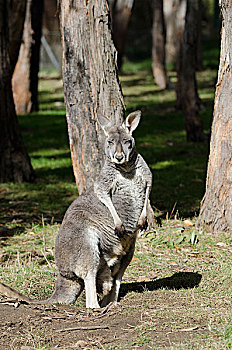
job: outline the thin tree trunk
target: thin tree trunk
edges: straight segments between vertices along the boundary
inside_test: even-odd
[[[22,36],[24,25],[26,10],[26,6],[27,0],[11,0],[12,1],[8,4],[10,8],[10,15],[8,19],[9,37],[10,44],[8,48],[11,65],[11,73],[12,75],[14,70],[18,59],[19,51],[21,43]],[[6,2],[9,2],[9,0],[6,0]]]
[[[61,13],[60,18],[63,49],[63,81],[70,146],[74,173],[79,193],[81,193],[93,183],[97,176],[101,168],[103,161],[103,145],[104,137],[100,127],[97,121],[97,115],[101,114],[113,122],[118,122],[122,121],[124,113],[124,104],[116,68],[117,53],[113,44],[110,23],[109,9],[106,0],[100,0],[99,1],[89,0],[88,2],[79,0],[73,1],[70,0],[61,2]]]
[[[33,179],[34,175],[29,158],[24,146],[19,127],[17,117],[15,111],[11,83],[13,67],[13,62],[15,62],[16,50],[10,49],[9,40],[9,18],[16,20],[16,13],[10,7],[10,1],[0,0],[0,156],[0,182],[7,182],[9,181],[20,182],[24,180],[29,181]],[[18,42],[14,39],[11,44],[19,47]],[[10,56],[10,51],[13,55],[11,60]],[[18,26],[18,30],[20,30],[20,26]],[[22,14],[18,13],[19,17]],[[21,23],[21,18],[19,20]],[[19,35],[18,38],[20,40]]]
[[[198,71],[202,71],[203,69],[203,65],[202,46],[202,6],[203,8],[202,0],[198,0],[198,12],[197,16],[198,16],[197,36],[197,40],[196,57],[196,70]]]
[[[176,46],[175,42],[176,40],[176,12],[177,8],[176,1],[178,0],[163,0],[163,7],[164,15],[166,30],[166,62],[175,64],[176,56]]]
[[[134,0],[109,0],[111,17],[112,22],[113,40],[118,53],[117,61],[118,69],[120,70],[122,66],[126,40],[127,30],[131,15],[132,8],[133,6]]]
[[[163,0],[163,7],[164,15],[166,30],[166,62],[169,63],[176,64],[176,59],[178,48],[178,38],[181,31],[184,31],[185,18],[186,10],[187,0]]]
[[[152,53],[152,60],[153,74],[155,81],[160,88],[163,89],[167,88],[168,84],[168,80],[165,65],[165,52],[166,32],[164,19],[163,6],[163,0],[153,0],[153,5],[154,9],[153,16],[153,25],[152,34],[153,38]]]
[[[24,25],[23,42],[20,49],[19,58],[14,72],[12,84],[13,84],[13,92],[16,110],[17,114],[24,114],[39,110],[38,101],[38,78],[40,55],[40,48],[42,25],[43,0],[28,0],[27,5],[26,16]]]
[[[197,90],[196,75],[196,59],[197,37],[198,16],[197,15],[199,10],[198,6],[199,4],[198,0],[188,0],[187,5],[185,21],[184,32],[182,31],[180,25],[179,36],[179,50],[177,64],[177,76],[178,80],[176,88],[177,98],[177,105],[181,107],[184,113],[185,123],[185,127],[187,135],[187,140],[195,142],[205,141],[206,137],[203,131],[203,127],[201,118],[199,114],[199,107],[200,101]]]
[[[198,223],[203,227],[215,233],[228,232],[232,231],[232,177],[232,122],[232,75],[231,71],[232,67],[232,50],[231,46],[232,30],[232,4],[230,0],[221,0],[221,5],[223,20],[221,36],[221,48],[220,61],[216,91],[214,109],[214,117],[213,121],[207,174],[206,187],[206,191],[201,204],[199,219]]]

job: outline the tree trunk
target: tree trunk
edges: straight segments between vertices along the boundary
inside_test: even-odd
[[[26,16],[24,25],[23,40],[20,50],[18,61],[14,72],[12,84],[13,86],[13,92],[16,110],[17,114],[24,114],[39,110],[38,101],[38,74],[39,70],[40,48],[42,24],[43,0],[28,0],[27,5]]]
[[[17,24],[15,10],[10,8],[10,1],[0,0],[0,152],[1,156],[0,161],[0,182],[7,182],[9,181],[20,182],[24,180],[29,181],[33,179],[34,175],[29,158],[23,143],[14,106],[11,83],[13,67],[13,63],[15,60],[16,50],[10,49],[9,42],[9,19],[13,17]],[[19,47],[18,42],[14,39],[10,44]],[[13,52],[13,59],[10,58],[10,52]],[[18,13],[20,23],[22,14]],[[18,26],[18,30],[20,30],[20,26]]]
[[[176,64],[176,60],[178,43],[178,33],[180,30],[184,30],[185,17],[187,0],[163,0],[163,8],[166,30],[166,62],[169,63]]]
[[[207,174],[206,187],[206,191],[201,204],[199,220],[198,223],[202,226],[215,233],[228,232],[232,232],[232,186],[232,121],[231,117],[232,105],[232,75],[231,71],[232,67],[232,51],[231,47],[232,29],[232,4],[230,0],[221,0],[221,5],[223,20],[221,36],[221,48],[220,61],[216,91],[214,109],[214,117],[213,121]]]
[[[197,39],[196,58],[196,70],[198,71],[202,71],[203,69],[203,65],[202,46],[202,6],[203,8],[202,0],[198,0],[198,11],[197,15],[198,17],[197,22],[198,20],[197,33]]]
[[[26,7],[27,0],[13,0],[9,3],[10,9],[10,15],[8,19],[9,33],[9,38],[10,44],[8,49],[9,51],[9,55],[11,63],[11,73],[12,75],[14,70],[18,59],[19,51],[21,43],[22,36],[24,23],[25,19]],[[7,3],[10,0],[6,0]]]
[[[166,89],[168,85],[168,81],[167,74],[165,66],[165,52],[166,32],[164,19],[163,8],[163,0],[153,0],[153,5],[154,9],[153,16],[153,25],[152,34],[153,38],[152,53],[152,60],[153,74],[156,84],[162,89]]]
[[[60,19],[62,36],[63,52],[63,79],[67,121],[71,153],[74,173],[78,189],[80,194],[94,182],[102,166],[104,156],[103,147],[104,138],[103,133],[97,121],[97,115],[103,114],[110,121],[119,123],[123,120],[124,110],[124,104],[118,77],[116,66],[117,54],[113,44],[110,25],[109,9],[106,0],[72,1],[61,1],[61,10]]]
[[[199,7],[198,9],[199,4],[198,0],[188,0],[187,3],[184,31],[181,22],[180,23],[178,34],[179,38],[179,47],[177,65],[177,76],[178,80],[176,88],[177,98],[177,105],[181,107],[184,113],[185,123],[185,127],[188,141],[198,142],[206,140],[206,136],[204,135],[202,121],[199,114],[199,107],[200,101],[197,90],[196,75],[196,60],[197,38],[198,15]]]
[[[112,24],[113,40],[118,53],[117,61],[118,69],[120,70],[123,62],[123,58],[125,47],[126,38],[127,30],[129,22],[131,15],[131,11],[133,6],[134,0],[111,0],[109,1],[110,7],[110,11]]]

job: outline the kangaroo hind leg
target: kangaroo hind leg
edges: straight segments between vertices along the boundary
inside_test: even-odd
[[[90,271],[87,275],[85,279],[84,279],[86,295],[86,308],[92,308],[92,309],[100,307],[98,301],[97,297],[96,282],[96,275],[94,272]]]
[[[70,278],[72,279],[63,276],[59,273],[57,277],[57,281],[56,283],[55,290],[50,298],[45,301],[41,301],[40,303],[42,304],[44,303],[49,304],[56,303],[73,304],[84,289],[84,281],[76,277]]]

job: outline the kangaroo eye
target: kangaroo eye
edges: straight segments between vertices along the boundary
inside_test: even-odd
[[[109,140],[107,141],[109,145],[113,145],[115,143],[113,141]]]
[[[131,140],[127,140],[126,142],[125,140],[125,144],[129,147],[133,146],[132,145],[132,141]]]

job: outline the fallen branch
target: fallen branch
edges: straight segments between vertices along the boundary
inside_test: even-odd
[[[109,329],[109,326],[94,326],[84,327],[78,326],[80,327],[69,328],[57,330],[54,331],[57,332],[72,331],[79,330],[90,330],[105,329]]]

